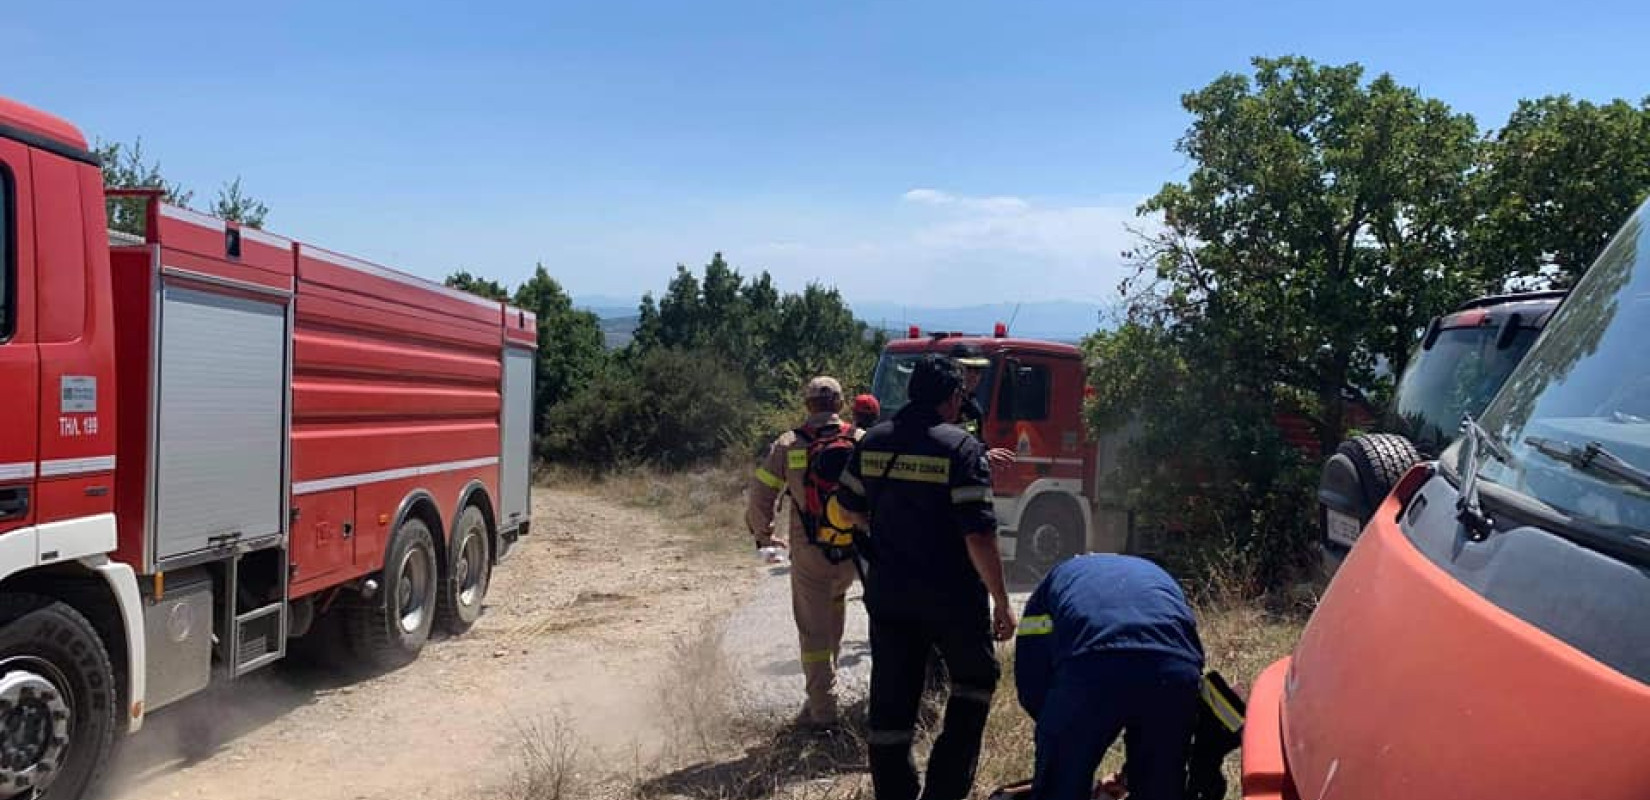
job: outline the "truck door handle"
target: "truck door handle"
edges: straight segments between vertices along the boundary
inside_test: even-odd
[[[29,489],[25,487],[11,487],[0,489],[0,521],[7,521],[26,517],[29,512]]]

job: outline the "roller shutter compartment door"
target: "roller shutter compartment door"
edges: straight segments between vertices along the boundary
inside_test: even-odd
[[[501,466],[500,473],[501,517],[506,525],[525,520],[528,516],[529,475],[532,449],[532,412],[535,375],[534,351],[506,347],[504,368]]]
[[[156,466],[156,556],[161,559],[193,553],[230,538],[250,539],[282,531],[283,469],[287,438],[285,428],[287,336],[284,305],[167,286],[162,290]]]

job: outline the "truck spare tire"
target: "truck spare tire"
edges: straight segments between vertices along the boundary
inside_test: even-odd
[[[1368,434],[1341,443],[1325,465],[1318,490],[1321,524],[1320,539],[1327,560],[1326,570],[1333,571],[1382,501],[1406,472],[1422,458],[1410,440],[1397,434]]]
[[[1372,434],[1357,437],[1341,444],[1336,452],[1346,454],[1356,469],[1368,511],[1371,515],[1406,472],[1422,459],[1412,442],[1404,436],[1393,434]],[[1366,515],[1362,521],[1368,522]]]

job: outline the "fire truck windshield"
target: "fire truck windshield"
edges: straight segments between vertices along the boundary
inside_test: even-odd
[[[889,419],[908,403],[907,386],[914,364],[926,354],[922,353],[884,353],[878,363],[874,372],[872,391],[881,405],[882,419]],[[976,399],[983,413],[989,416],[991,405],[991,391],[997,370],[994,358],[991,367],[987,369],[975,390]]]
[[[1535,499],[1595,530],[1619,537],[1623,552],[1638,553],[1650,564],[1650,550],[1642,535],[1650,529],[1650,493],[1639,478],[1650,468],[1650,353],[1643,345],[1650,336],[1650,232],[1645,227],[1646,209],[1641,209],[1597,260],[1485,412],[1482,426],[1507,447],[1512,457],[1504,462],[1487,458],[1479,462],[1481,480]],[[1445,460],[1459,466],[1459,445]]]

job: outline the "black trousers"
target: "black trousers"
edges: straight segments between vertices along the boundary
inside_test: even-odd
[[[962,800],[970,794],[992,696],[1000,674],[987,615],[955,621],[939,621],[873,612],[870,621],[872,665],[869,705],[868,755],[876,800],[916,800],[919,796],[924,800]],[[951,678],[942,729],[929,758],[925,786],[920,787],[912,755],[912,741],[928,672],[929,656],[937,649]]]

